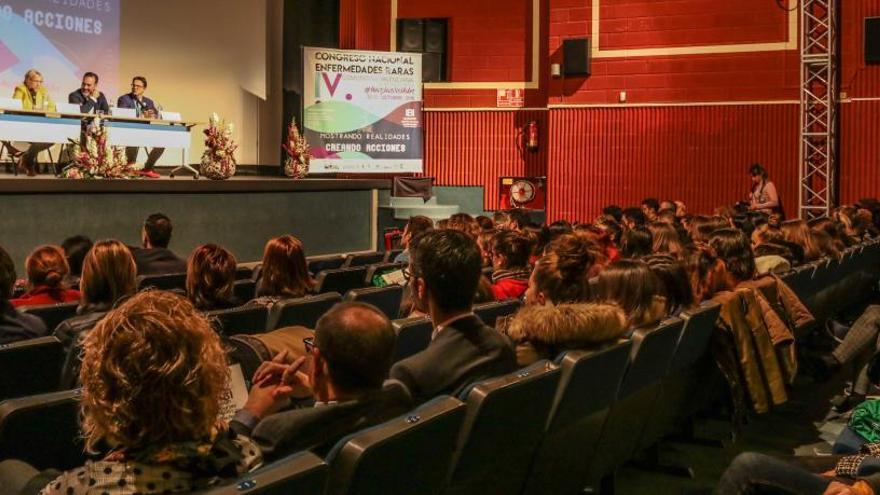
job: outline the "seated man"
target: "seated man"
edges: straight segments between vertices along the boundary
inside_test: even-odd
[[[383,387],[391,363],[396,337],[389,320],[375,307],[359,302],[344,302],[336,305],[318,320],[313,337],[305,339],[312,361],[306,374],[307,357],[300,357],[287,365],[287,353],[282,353],[269,363],[265,363],[256,371],[247,404],[236,415],[230,426],[236,431],[256,441],[267,459],[275,459],[303,450],[311,450],[323,457],[340,439],[350,433],[385,421],[406,412],[411,401],[404,387],[393,381]],[[313,394],[316,402],[314,407],[299,408],[275,413],[297,389]]]
[[[22,100],[22,110],[43,111],[55,111],[55,105],[43,83],[43,77],[41,73],[33,68],[26,72],[23,83],[14,89],[13,98]],[[28,143],[24,146],[19,146],[23,143],[6,143],[12,151],[15,156],[21,155],[21,165],[29,176],[34,176],[36,172],[36,160],[39,153],[51,147],[53,143]]]
[[[149,119],[154,119],[159,117],[159,113],[152,99],[143,96],[147,86],[147,80],[141,76],[135,76],[132,80],[130,93],[123,95],[118,98],[117,106],[120,108],[132,108],[136,110],[136,116]],[[164,148],[154,148],[149,151],[148,158],[144,165],[141,175],[150,178],[159,178],[159,174],[154,171],[155,164],[164,152]],[[126,147],[126,155],[129,166],[136,162],[139,149],[138,147]]]
[[[404,249],[401,253],[396,256],[393,261],[395,263],[409,263],[409,245],[414,239],[425,232],[430,231],[433,227],[433,221],[428,217],[420,215],[410,217],[403,231],[400,244]]]
[[[186,261],[180,258],[167,248],[171,240],[172,226],[170,218],[161,213],[154,213],[147,218],[142,229],[142,248],[131,247],[132,254],[136,262],[138,275],[151,275],[181,273],[185,273],[187,269]]]
[[[416,309],[430,314],[434,325],[433,339],[426,349],[395,364],[390,373],[391,377],[405,384],[416,402],[423,402],[442,394],[456,395],[473,382],[511,372],[516,368],[516,358],[512,345],[506,337],[483,323],[471,310],[481,275],[481,255],[475,241],[465,233],[449,230],[435,230],[418,237],[410,246],[410,284]]]
[[[97,74],[90,72],[86,72],[82,79],[81,88],[69,94],[68,99],[68,103],[80,105],[80,112],[87,114],[91,113],[110,114],[109,104],[104,94],[97,89],[99,79]]]

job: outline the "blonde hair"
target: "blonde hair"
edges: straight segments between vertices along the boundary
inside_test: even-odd
[[[137,270],[135,262],[128,247],[118,240],[104,240],[97,243],[89,250],[83,262],[82,275],[80,283],[81,299],[84,304],[97,303],[114,303],[122,297],[134,294],[137,289],[136,274]]]
[[[39,71],[35,69],[30,69],[25,73],[24,77],[24,81],[22,82],[26,83],[35,76],[38,76],[43,77],[40,71]]]
[[[83,388],[81,404],[82,426],[86,447],[92,453],[102,439],[112,447],[134,451],[150,446],[159,446],[211,437],[217,430],[221,396],[229,379],[226,358],[218,337],[207,320],[184,297],[165,291],[146,291],[137,294],[106,315],[85,338],[80,378]]]

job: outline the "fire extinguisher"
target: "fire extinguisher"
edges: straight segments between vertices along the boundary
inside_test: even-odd
[[[532,120],[527,122],[524,126],[525,146],[526,149],[531,152],[537,152],[539,147],[538,132],[538,125],[536,121]]]

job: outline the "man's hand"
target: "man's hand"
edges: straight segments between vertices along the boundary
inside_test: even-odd
[[[313,396],[311,381],[306,373],[302,371],[307,359],[304,355],[294,360],[286,350],[275,356],[272,360],[261,364],[254,374],[252,381],[253,385],[245,408],[260,418],[278,411],[291,397],[303,398]]]

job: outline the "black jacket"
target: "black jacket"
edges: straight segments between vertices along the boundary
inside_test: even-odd
[[[101,112],[108,115],[110,112],[109,104],[103,92],[102,91],[96,101],[91,100],[84,95],[80,89],[79,89],[69,94],[68,102],[72,104],[79,104],[81,113],[91,113],[92,111]]]
[[[108,303],[84,305],[78,306],[76,316],[67,319],[58,324],[54,330],[53,334],[61,343],[65,353],[67,353],[80,334],[93,328],[113,306]]]
[[[456,396],[472,383],[511,372],[516,368],[515,352],[508,338],[485,324],[475,314],[452,322],[438,333],[426,349],[395,364],[390,371],[390,377],[405,384],[416,403],[421,403],[443,394]]]
[[[138,275],[155,275],[181,273],[185,273],[187,270],[186,261],[180,258],[167,248],[137,248],[131,247],[131,251],[136,263]]]
[[[389,380],[381,390],[369,393],[357,400],[288,410],[267,416],[254,427],[252,431],[238,421],[232,421],[230,427],[238,433],[250,437],[259,445],[266,461],[275,460],[302,450],[310,450],[323,458],[335,444],[346,435],[383,422],[400,415],[409,410],[411,403],[410,397],[403,385]]]
[[[19,311],[10,303],[6,300],[0,300],[0,345],[12,343],[45,336],[49,333],[47,328],[42,319],[34,315],[26,314]]]

